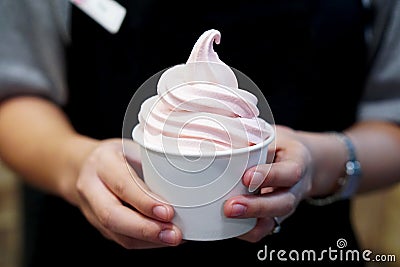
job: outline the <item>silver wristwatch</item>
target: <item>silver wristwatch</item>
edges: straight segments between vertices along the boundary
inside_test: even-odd
[[[348,155],[348,159],[345,164],[345,176],[340,178],[339,178],[338,182],[341,188],[333,194],[326,197],[320,198],[311,198],[307,199],[307,202],[313,205],[322,206],[330,204],[343,199],[348,199],[353,196],[356,192],[358,188],[360,180],[361,174],[361,167],[360,163],[357,159],[354,145],[353,144],[349,137],[342,133],[334,132],[332,133],[337,137],[343,142],[346,147]]]

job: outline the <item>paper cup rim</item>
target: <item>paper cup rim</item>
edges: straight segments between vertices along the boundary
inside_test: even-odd
[[[262,148],[270,144],[274,140],[275,136],[275,132],[274,127],[270,124],[266,124],[270,129],[270,135],[266,139],[261,142],[254,145],[241,148],[214,151],[211,153],[205,153],[201,154],[201,157],[220,157],[240,154],[244,153],[248,153]],[[137,124],[134,128],[132,132],[132,136],[133,140],[137,142],[138,144],[146,149],[159,153],[175,156],[198,157],[199,155],[198,153],[192,152],[181,153],[176,151],[166,151],[159,147],[146,145],[144,143],[143,137],[143,133],[140,129],[140,124]]]

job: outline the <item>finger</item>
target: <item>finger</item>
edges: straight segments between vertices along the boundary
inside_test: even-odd
[[[258,188],[267,187],[290,187],[297,183],[301,178],[303,174],[303,169],[300,164],[296,162],[291,160],[286,161],[278,162],[271,164],[264,164],[258,165],[248,169],[245,173],[243,177],[243,184],[248,186],[248,192],[255,192]]]
[[[122,246],[127,249],[137,249],[156,248],[176,245],[175,244],[163,243],[158,243],[150,242],[134,238],[117,233],[113,232],[110,230],[105,228],[99,221],[89,205],[86,200],[83,200],[86,204],[83,205],[82,211],[89,222],[106,238],[114,241]]]
[[[175,246],[178,244],[176,243],[167,242],[159,243],[161,242],[154,243],[156,242],[150,242],[136,238],[134,238],[117,233],[103,227],[97,219],[88,219],[92,225],[96,227],[100,232],[106,238],[114,241],[122,246],[127,249],[137,249],[156,248],[170,246]],[[96,216],[92,216],[90,217],[94,217]]]
[[[105,210],[99,214],[99,221],[106,230],[112,233],[111,235],[116,237],[116,239],[123,242],[124,246],[131,246],[136,244],[135,240],[140,240],[142,245],[143,242],[151,244],[174,245],[178,245],[182,239],[182,235],[179,229],[171,223],[165,223],[151,219],[131,210],[124,206],[120,205],[118,206],[113,206]]]
[[[266,236],[271,234],[271,233],[275,226],[275,221],[271,218],[259,218],[257,221],[256,225],[253,229],[246,233],[238,237],[239,239],[254,243],[258,242],[259,241]]]
[[[169,246],[175,246],[178,244],[169,244],[163,243],[165,244],[160,244],[148,242],[141,240],[135,239],[121,235],[113,233],[111,233],[111,238],[116,242],[122,246],[127,249],[140,249],[157,248]]]
[[[143,180],[138,177],[133,169],[124,161],[124,156],[120,153],[110,153],[108,150],[108,153],[102,153],[100,162],[97,173],[101,179],[112,192],[119,198],[147,216],[162,221],[171,221],[174,215],[174,211],[173,208],[160,198],[151,193],[143,181]]]
[[[275,217],[287,216],[287,215],[292,213],[295,209],[297,202],[296,196],[289,190],[280,190],[268,194],[258,195],[243,195],[234,197],[227,200],[224,206],[224,213],[227,217],[236,218],[252,218]]]
[[[141,240],[151,243],[174,245],[179,244],[183,236],[177,227],[170,223],[161,222],[142,215],[127,207],[123,206],[120,202],[105,186],[99,179],[93,178],[90,182],[90,187],[85,187],[91,189],[85,191],[84,196],[94,215],[97,226],[111,236],[117,237],[124,236],[128,238]]]

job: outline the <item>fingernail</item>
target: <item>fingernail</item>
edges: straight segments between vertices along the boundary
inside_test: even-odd
[[[177,236],[175,231],[170,229],[165,229],[167,230],[162,230],[159,234],[159,238],[162,242],[170,244],[175,244],[176,242],[176,236]]]
[[[263,183],[265,179],[265,175],[259,172],[254,172],[249,185],[248,190],[251,193],[258,189],[259,185],[260,187],[262,183]]]
[[[244,215],[247,209],[248,208],[244,205],[240,204],[233,204],[232,207],[230,215],[232,217],[236,217]]]
[[[167,220],[169,219],[168,216],[168,211],[166,207],[160,205],[153,207],[153,214],[159,218],[163,220]]]

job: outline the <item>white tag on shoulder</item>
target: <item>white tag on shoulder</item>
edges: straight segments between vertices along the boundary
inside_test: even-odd
[[[115,33],[119,30],[124,18],[126,14],[126,8],[122,6],[114,0],[69,0],[89,16],[111,33]]]

